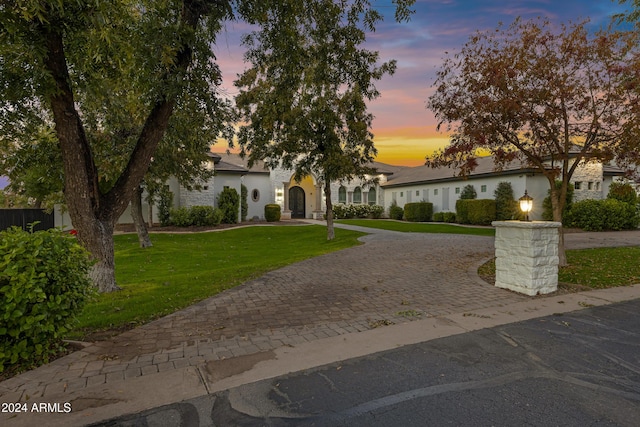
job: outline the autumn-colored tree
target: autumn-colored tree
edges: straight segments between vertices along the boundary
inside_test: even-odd
[[[609,161],[613,156],[613,147],[631,142],[627,126],[638,119],[633,107],[635,99],[632,91],[625,90],[630,75],[629,60],[637,54],[636,34],[629,32],[600,31],[594,34],[589,33],[584,22],[555,28],[546,20],[517,20],[508,27],[474,34],[459,52],[445,59],[437,75],[434,94],[428,98],[428,106],[435,114],[440,128],[452,133],[448,146],[427,159],[427,164],[437,168],[446,165],[457,167],[463,175],[474,169],[478,152],[491,152],[498,167],[512,161],[520,161],[528,167],[537,168],[548,180],[551,193],[554,220],[560,222],[570,179],[580,162],[595,160]],[[560,264],[566,264],[563,241],[561,237]],[[554,183],[560,181],[559,189]]]
[[[330,183],[343,179],[347,180],[373,172],[368,166],[376,154],[370,131],[373,117],[367,110],[366,103],[380,96],[373,83],[396,69],[395,60],[378,65],[379,53],[362,48],[368,31],[372,31],[383,16],[368,0],[313,0],[301,2],[297,0],[268,0],[256,5],[264,13],[254,13],[254,23],[260,25],[261,31],[250,34],[245,40],[248,50],[245,58],[253,66],[244,72],[235,83],[240,90],[236,103],[246,124],[240,128],[238,141],[243,154],[248,154],[250,164],[261,159],[271,166],[281,165],[294,170],[296,180],[315,173],[323,184],[326,201],[327,235],[328,241],[334,238]],[[409,17],[414,0],[396,0],[396,19],[404,20]]]

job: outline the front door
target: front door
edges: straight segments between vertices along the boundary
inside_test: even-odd
[[[305,193],[303,189],[299,186],[295,186],[289,189],[289,207],[291,211],[291,218],[305,218]]]

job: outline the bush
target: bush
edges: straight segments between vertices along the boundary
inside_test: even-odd
[[[222,210],[207,206],[193,206],[191,207],[182,207],[170,210],[170,224],[181,227],[198,226],[216,226],[220,224],[223,216]]]
[[[281,217],[281,209],[280,205],[276,204],[267,204],[266,206],[265,204],[264,212],[266,221],[271,222],[279,221]]]
[[[500,221],[516,219],[520,219],[521,213],[518,207],[518,202],[515,200],[512,187],[510,182],[500,182],[494,192],[494,196],[496,204],[496,220]]]
[[[446,223],[455,223],[456,221],[456,214],[453,212],[442,212],[443,216],[443,221]]]
[[[632,186],[627,183],[614,182],[610,185],[607,197],[609,199],[613,199],[617,200],[634,205],[638,205],[638,197],[636,192]]]
[[[594,200],[589,199],[580,201],[574,203],[571,210],[567,214],[564,221],[566,226],[580,228],[586,231],[621,230],[637,228],[640,223],[640,217],[636,206],[616,199]]]
[[[553,221],[553,213],[550,194],[552,193],[548,189],[547,196],[543,201],[543,211],[542,216],[543,220],[548,221]],[[563,212],[563,219],[571,208],[573,203],[574,187],[571,183],[568,185],[565,204]],[[559,190],[561,186],[562,182],[557,180],[555,183],[557,189]]]
[[[458,199],[455,206],[457,219],[460,224],[470,224],[469,213],[469,199]]]
[[[71,330],[75,322],[75,317],[81,310],[94,291],[88,276],[91,263],[88,252],[81,247],[74,238],[59,230],[40,231],[32,233],[14,227],[8,230],[0,232],[0,317],[2,321],[0,325],[0,372],[10,365],[20,363],[24,365],[36,363],[47,363],[50,356],[59,351],[62,338],[67,331]]]
[[[404,216],[404,209],[398,206],[396,202],[397,201],[393,201],[389,208],[389,217],[392,219],[398,220],[402,220]]]
[[[444,212],[437,212],[433,214],[433,221],[436,222],[444,222]]]
[[[467,184],[463,189],[460,195],[460,199],[467,200],[472,199],[476,199],[477,197],[477,193],[474,186],[470,184]]]
[[[468,219],[470,224],[477,225],[490,225],[496,218],[496,202],[492,199],[480,199],[476,200],[468,200],[469,204]]]
[[[404,209],[404,216],[407,221],[416,222],[424,222],[431,221],[433,213],[433,204],[428,202],[423,201],[421,202],[409,203],[405,204]]]
[[[181,227],[187,227],[192,225],[191,220],[191,216],[188,207],[181,207],[179,208],[170,210],[170,217],[169,224]]]
[[[234,224],[238,222],[238,215],[240,207],[240,198],[237,191],[232,188],[225,188],[218,196],[218,207],[223,213],[222,222],[226,224]]]
[[[332,206],[332,210],[334,219],[366,218],[380,218],[385,209],[381,206],[375,205],[357,204],[347,205],[339,203]]]

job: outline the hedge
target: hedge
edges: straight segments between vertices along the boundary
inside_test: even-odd
[[[580,228],[587,231],[621,230],[637,228],[640,223],[640,218],[637,206],[634,204],[626,203],[616,199],[594,200],[591,199],[574,202],[570,210],[565,214],[564,223],[566,226]]]
[[[356,204],[347,205],[340,203],[332,206],[332,210],[334,219],[366,218],[381,218],[384,208],[378,205]]]
[[[91,263],[88,252],[77,243],[76,239],[68,234],[56,229],[31,233],[16,227],[0,232],[0,320],[0,373],[9,366],[18,363],[24,366],[36,363],[47,363],[50,357],[60,350],[62,337],[75,325],[75,316],[79,314],[85,304],[95,291],[88,276]]]
[[[389,217],[392,219],[398,220],[402,220],[404,216],[404,209],[398,206],[396,202],[395,201],[390,205],[389,210]]]
[[[170,210],[170,224],[181,227],[198,226],[216,226],[221,223],[223,216],[223,212],[219,209],[208,206],[194,206],[190,207],[182,207]]]
[[[405,204],[404,209],[404,217],[407,221],[414,222],[426,222],[432,220],[433,210],[433,204],[428,202],[417,202],[409,203]]]
[[[496,201],[492,199],[459,199],[456,203],[456,213],[457,221],[462,224],[485,225],[490,225],[496,218]]]

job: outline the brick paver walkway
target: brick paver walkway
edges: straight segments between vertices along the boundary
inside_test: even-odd
[[[173,314],[105,341],[97,343],[53,362],[0,383],[0,397],[3,402],[17,402],[28,398],[45,397],[49,394],[76,391],[89,386],[113,382],[124,382],[128,379],[201,364],[209,361],[251,354],[280,347],[417,319],[511,304],[530,298],[488,285],[476,276],[476,269],[483,261],[493,257],[493,238],[476,236],[398,233],[367,229],[372,234],[363,238],[366,244],[297,263],[275,271]]]

